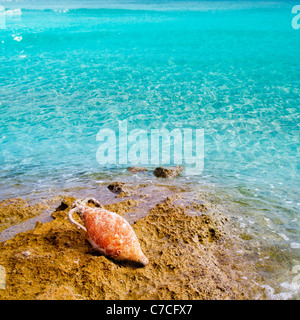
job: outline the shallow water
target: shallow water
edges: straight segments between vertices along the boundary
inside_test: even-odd
[[[299,215],[299,119],[300,85],[299,49],[300,31],[291,27],[293,2],[246,1],[242,2],[199,2],[193,1],[109,3],[92,1],[75,1],[68,6],[56,1],[36,4],[29,2],[16,3],[12,1],[6,9],[12,8],[5,17],[5,28],[0,28],[0,199],[15,197],[40,197],[76,187],[91,193],[101,184],[110,180],[143,179],[155,179],[150,173],[131,177],[121,165],[102,166],[97,162],[96,153],[100,144],[95,137],[103,126],[116,130],[119,121],[126,120],[130,129],[193,128],[204,129],[204,172],[198,176],[184,175],[175,181],[179,184],[190,183],[201,188],[208,188],[212,198],[223,205],[236,217],[237,225],[252,235],[252,242],[259,241],[260,245],[282,253],[278,260],[284,266],[266,290],[274,298],[290,298],[296,295],[275,296],[284,292],[299,292],[299,281],[293,282],[297,273],[295,267],[300,264]]]

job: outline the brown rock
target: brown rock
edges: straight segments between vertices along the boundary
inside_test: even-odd
[[[48,207],[41,204],[31,205],[23,199],[19,198],[12,199],[4,200],[0,202],[0,232],[8,227],[29,219],[39,215]]]
[[[127,170],[131,173],[143,172],[147,171],[147,169],[143,167],[134,166],[132,167],[128,167]]]
[[[118,197],[126,197],[130,196],[134,194],[134,191],[135,187],[134,187],[122,182],[114,182],[108,185],[108,189],[112,192],[118,194],[117,198]]]
[[[175,167],[158,167],[154,170],[154,174],[156,177],[169,178],[173,178],[180,174],[183,170],[184,168],[184,166],[177,166]]]
[[[124,191],[125,185],[125,183],[121,182],[114,182],[112,183],[107,187],[111,192],[119,194],[120,193],[123,191]]]

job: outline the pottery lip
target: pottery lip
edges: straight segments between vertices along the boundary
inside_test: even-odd
[[[90,207],[86,204],[90,201],[88,200],[94,200],[93,198],[89,198],[87,199],[77,199],[76,202],[75,200],[71,206],[72,209],[75,209],[76,207],[76,211],[83,219],[84,214],[89,211],[92,210],[94,210],[95,208]],[[96,207],[97,210],[98,209],[103,207]]]

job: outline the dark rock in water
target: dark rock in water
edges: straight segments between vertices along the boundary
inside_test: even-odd
[[[135,192],[135,187],[127,184],[123,182],[114,182],[108,185],[108,189],[112,192],[118,194],[118,197],[127,197],[133,195]]]
[[[143,172],[147,171],[147,169],[143,167],[134,166],[132,167],[128,167],[127,169],[130,173]]]
[[[121,182],[114,182],[109,185],[108,184],[108,189],[114,193],[120,194],[119,193],[123,191],[124,191],[125,185],[125,183]]]
[[[184,166],[177,166],[175,167],[158,167],[154,170],[154,174],[156,177],[169,178],[173,178],[180,174],[183,170],[184,168]]]

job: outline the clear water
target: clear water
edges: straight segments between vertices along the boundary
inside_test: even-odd
[[[49,189],[57,190],[72,186],[90,186],[100,178],[116,174],[118,168],[105,168],[96,161],[97,142],[96,135],[103,125],[115,128],[119,120],[127,120],[131,128],[183,128],[189,126],[205,129],[205,165],[203,175],[182,178],[202,185],[212,184],[221,199],[237,206],[242,227],[254,225],[262,242],[266,231],[275,236],[268,241],[287,253],[286,269],[291,270],[300,263],[299,246],[300,177],[299,173],[300,31],[291,27],[291,9],[297,2],[255,1],[236,2],[232,1],[207,2],[195,1],[139,1],[121,2],[90,1],[54,2],[33,1],[5,2],[0,4],[15,10],[6,15],[5,27],[0,30],[0,199],[23,196]],[[296,291],[300,288],[299,283],[286,278]]]

